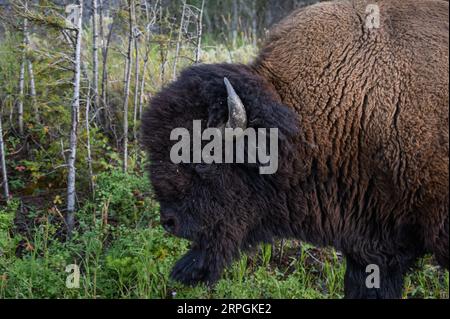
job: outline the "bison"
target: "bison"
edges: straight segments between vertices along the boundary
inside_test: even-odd
[[[449,117],[448,83],[449,65],[448,2],[435,0],[377,1],[375,7],[367,0],[324,2],[295,11],[272,30],[258,57],[250,65],[228,64],[197,65],[184,70],[174,82],[164,88],[153,98],[142,119],[142,144],[149,156],[148,168],[155,195],[160,204],[160,220],[165,229],[174,235],[191,241],[190,250],[174,266],[170,277],[188,285],[204,282],[214,285],[225,268],[243,252],[261,243],[283,238],[297,239],[319,246],[331,246],[342,252],[346,259],[344,290],[346,298],[398,298],[402,296],[403,277],[422,255],[432,253],[440,265],[448,269],[449,261]],[[278,169],[275,174],[259,174],[257,166],[247,163],[174,163],[168,155],[175,142],[170,137],[172,129],[182,127],[192,132],[192,120],[201,120],[203,127],[244,126],[256,128],[279,128]],[[366,285],[368,265],[379,267],[380,285],[374,288]]]

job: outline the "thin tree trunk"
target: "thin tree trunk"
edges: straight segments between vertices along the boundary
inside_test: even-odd
[[[145,86],[145,74],[148,61],[148,56],[149,52],[146,52],[146,55],[144,59],[144,63],[141,78],[140,88],[139,99],[139,120],[141,120],[143,108],[143,102]]]
[[[35,122],[39,124],[40,120],[39,111],[36,99],[36,90],[34,74],[32,61],[27,57],[28,75],[29,79],[30,91],[30,95],[33,109],[34,113]],[[30,43],[28,25],[26,29],[25,27],[24,30],[25,50],[28,50]]]
[[[145,51],[143,59],[144,62],[141,77],[140,87],[139,100],[139,120],[141,120],[142,115],[144,98],[145,84],[145,77],[150,51],[150,34],[151,36],[150,27],[150,16],[148,11],[147,1],[145,1],[146,5],[147,19],[148,24],[146,28],[145,39]],[[154,12],[156,19],[156,12]]]
[[[134,37],[135,61],[135,78],[134,99],[134,103],[133,124],[133,133],[134,141],[137,142],[137,117],[138,105],[139,99],[138,101],[139,87],[139,59],[138,40],[138,36],[137,31],[135,28]]]
[[[8,200],[9,198],[9,189],[7,173],[6,165],[5,152],[4,142],[3,137],[2,122],[1,113],[0,116],[0,160],[2,176],[3,192],[5,199]]]
[[[98,83],[98,29],[97,25],[98,17],[98,7],[97,0],[92,0],[92,24],[93,36],[92,41],[93,41],[92,45],[93,49],[93,71],[92,88],[93,94],[94,108],[96,111],[100,108],[99,104]],[[102,118],[101,114],[99,118]],[[99,112],[102,113],[104,112]]]
[[[131,55],[132,47],[133,33],[134,25],[133,27],[134,13],[134,0],[128,0],[128,4],[129,22],[129,33],[127,54],[126,59],[125,82],[124,96],[123,113],[123,172],[127,173],[128,165],[128,108],[129,96],[131,77],[131,72],[132,64]]]
[[[182,14],[181,17],[179,29],[177,42],[176,44],[176,48],[173,65],[173,77],[174,81],[176,79],[177,71],[177,66],[178,58],[181,48],[182,43],[183,29],[184,20],[185,15],[186,1],[183,0]]]
[[[100,42],[100,46],[102,49],[103,51],[104,45],[104,29],[103,20],[104,16],[103,13],[104,11],[103,0],[98,0],[97,11],[98,9],[99,19],[99,32]]]
[[[205,0],[203,0],[201,6],[197,22],[197,42],[195,58],[195,64],[197,64],[200,62],[201,52],[201,45],[203,29],[203,14],[204,10]]]
[[[252,34],[253,46],[256,47],[257,45],[258,34],[257,29],[257,0],[252,0],[251,16],[252,22]]]
[[[19,79],[19,91],[18,108],[17,106],[18,112],[18,120],[19,132],[22,136],[24,132],[23,115],[24,95],[25,75],[26,53],[26,48],[27,40],[26,42],[27,24],[28,24],[27,19],[24,19],[23,26],[23,46],[22,59],[20,68]]]
[[[146,69],[148,61],[148,58],[150,51],[148,47],[145,53],[141,80],[140,84],[139,103],[139,119],[141,122],[142,118],[143,105],[144,99],[145,81],[145,77]],[[137,157],[136,162],[138,163],[142,162],[140,160],[141,158],[140,154],[142,154],[138,151],[138,147],[136,146],[137,153]],[[136,136],[136,141],[135,139],[136,145],[138,142],[138,136]],[[138,133],[135,134],[138,135]]]
[[[166,71],[168,48],[165,47],[163,41],[165,40],[161,40],[160,45],[160,80],[162,84],[164,84],[166,80]]]
[[[160,54],[160,79],[161,83],[165,83],[166,66],[167,60],[167,48],[164,47],[164,40],[160,40],[159,44]],[[163,28],[163,1],[159,1],[159,26],[162,31]]]
[[[232,0],[232,17],[231,30],[232,46],[233,48],[236,47],[237,40],[237,36],[238,18],[238,0]]]
[[[149,13],[149,9],[147,0],[144,0],[144,4],[146,16],[147,21],[149,21],[149,17],[150,17]]]
[[[106,46],[104,36],[104,27],[103,23],[104,15],[104,11],[103,0],[99,0],[99,9],[98,7],[99,15],[99,28],[101,43],[102,63],[102,78],[101,87],[102,93],[101,91],[102,98],[103,100],[103,97],[105,89],[104,85],[105,85],[104,81],[107,81],[103,79],[106,78],[105,73],[106,61],[105,56]]]
[[[30,93],[32,104],[33,110],[35,114],[34,115],[36,123],[40,123],[40,119],[39,110],[37,103],[36,96],[36,91],[34,75],[33,66],[32,62],[28,59],[28,72],[30,88]]]
[[[204,12],[204,17],[206,28],[207,33],[212,33],[213,31],[211,19],[209,13],[208,7],[205,7]]]
[[[71,126],[69,142],[70,152],[68,160],[68,167],[67,198],[67,203],[66,222],[68,230],[68,236],[70,237],[73,229],[75,220],[75,200],[76,190],[75,186],[76,176],[76,167],[75,167],[77,147],[77,140],[78,136],[77,132],[79,121],[80,93],[81,54],[82,28],[82,18],[83,0],[79,0],[79,9],[76,24],[76,38],[74,58],[75,64],[74,80],[73,85],[74,87],[71,114]]]
[[[102,104],[104,108],[104,121],[105,131],[107,131],[106,127],[110,128],[112,132],[111,123],[109,115],[110,110],[107,101],[107,81],[108,77],[107,70],[107,63],[109,48],[111,41],[113,28],[115,22],[114,18],[109,28],[106,43],[102,47],[102,75],[101,88]],[[102,19],[102,17],[99,18]]]
[[[81,70],[88,87],[86,96],[85,115],[85,119],[86,133],[87,137],[86,144],[87,157],[89,180],[89,187],[93,199],[95,195],[95,186],[93,174],[92,162],[92,158],[90,132],[90,116],[91,112],[92,90],[91,81],[88,74],[87,68],[85,63],[81,63]]]
[[[87,151],[87,159],[88,167],[89,179],[89,183],[91,192],[93,199],[95,196],[95,187],[93,174],[91,149],[90,134],[90,121],[89,123],[90,116],[91,94],[91,86],[89,81],[88,84],[88,91],[86,99],[85,116],[86,133],[87,137],[86,145]]]

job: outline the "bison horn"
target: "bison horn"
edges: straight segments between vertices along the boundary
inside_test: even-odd
[[[228,120],[225,127],[236,129],[234,128],[240,128],[244,131],[247,127],[247,116],[245,108],[240,98],[229,81],[225,76],[224,81],[227,91],[228,96],[227,99],[229,115]]]

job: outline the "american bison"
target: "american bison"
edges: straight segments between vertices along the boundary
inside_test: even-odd
[[[161,209],[161,223],[168,232],[192,241],[191,249],[174,266],[170,277],[186,284],[213,283],[219,279],[223,270],[244,251],[260,243],[282,238],[294,238],[321,246],[333,246],[346,257],[345,294],[346,298],[398,298],[402,296],[403,276],[422,255],[432,253],[440,265],[448,269],[449,261],[449,102],[448,97],[449,53],[448,2],[431,0],[377,1],[375,9],[368,0],[320,3],[294,12],[275,27],[255,61],[249,65],[232,64],[198,65],[184,70],[179,77],[153,98],[142,119],[142,144],[149,155],[150,178]],[[182,127],[192,131],[192,120],[201,120],[204,127],[220,127],[241,124],[255,128],[279,128],[278,170],[273,174],[259,174],[257,166],[247,163],[205,164],[173,163],[168,155],[174,143],[169,137],[174,128]],[[368,265],[377,265],[380,277],[380,287],[366,286]],[[240,114],[246,118],[235,119]]]

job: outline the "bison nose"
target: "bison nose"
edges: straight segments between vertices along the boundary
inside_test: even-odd
[[[173,213],[163,213],[165,214],[161,214],[161,224],[164,229],[168,232],[174,234],[176,231],[178,227],[178,223],[176,218]]]
[[[162,221],[162,225],[165,230],[170,233],[175,233],[176,227],[176,223],[175,219],[171,218]]]

